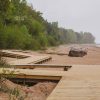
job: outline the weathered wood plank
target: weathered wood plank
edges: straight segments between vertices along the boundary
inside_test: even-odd
[[[55,89],[48,98],[47,100],[100,100],[100,65],[94,65],[96,66],[91,65],[87,66],[89,65],[84,66],[86,65],[81,66],[83,65],[75,65],[70,69],[72,70],[70,70],[64,75]]]
[[[14,66],[15,68],[28,69],[41,68],[54,68],[52,69],[57,68],[57,69],[62,68],[64,70],[65,67],[67,70],[73,66],[69,65],[65,65],[51,64],[27,64],[25,65],[16,65]]]

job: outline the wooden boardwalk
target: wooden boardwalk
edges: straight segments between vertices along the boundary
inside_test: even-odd
[[[27,58],[21,59],[16,59],[18,60],[7,62],[11,65],[26,65],[30,64],[34,63],[32,64],[37,64],[45,62],[52,59],[50,56],[32,56]]]
[[[2,50],[1,52],[0,50],[0,55],[4,56],[5,57],[19,58],[16,60],[8,62],[9,64],[14,65],[24,65],[30,64],[34,63],[32,64],[37,64],[45,62],[52,59],[52,57],[50,56],[40,56],[32,55],[20,52],[15,52],[8,50]]]
[[[85,66],[85,65],[83,66],[74,66],[65,74],[64,75],[61,79],[59,83],[55,89],[48,98],[47,100],[100,100],[100,65],[98,65],[92,66],[94,65],[88,66],[89,65]]]
[[[47,99],[48,100],[100,100],[100,65],[73,65],[73,66],[70,70],[66,71],[56,71],[42,70],[34,69],[36,70],[24,69],[17,69],[15,70],[16,72],[17,77],[22,78],[22,77],[31,78],[37,78],[44,79],[42,78],[46,79],[45,78],[56,80],[60,80],[58,84],[51,94],[49,96]],[[0,69],[0,73],[2,73],[2,69]],[[14,69],[10,69],[8,70],[12,70]]]
[[[0,53],[0,55],[6,57],[18,58],[22,59],[20,58],[26,58],[32,56],[30,55],[25,53],[19,52],[14,52],[10,50],[1,50]]]

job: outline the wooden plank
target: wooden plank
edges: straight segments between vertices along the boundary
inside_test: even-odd
[[[45,76],[43,75],[48,76],[59,76],[57,77],[61,76],[59,77],[63,76],[64,72],[64,71],[55,71],[49,70],[51,71],[47,70],[49,71],[45,70],[37,70],[25,69],[21,69],[9,68],[0,68],[0,74],[4,73],[3,72],[3,69],[5,70],[14,71],[15,73],[13,74],[22,75],[31,75],[29,76],[34,75],[36,75]],[[65,72],[65,73],[66,73],[67,72]]]
[[[8,68],[2,69],[4,68],[0,68],[0,74],[3,74],[3,70],[8,70],[10,71],[4,74],[7,75],[5,76],[9,75],[9,72],[13,71],[14,71],[14,75],[13,73],[15,79],[16,78],[20,78],[33,79],[43,79],[56,80],[60,80],[62,75],[58,75],[60,74],[58,73],[60,72],[62,74],[60,71],[58,72],[59,71],[53,71],[55,72],[44,70],[45,71],[41,70],[37,70],[23,69],[18,69]],[[63,71],[62,70],[62,72],[63,72]]]
[[[60,55],[69,55],[67,53],[57,52],[43,52],[41,53],[49,54]]]
[[[32,79],[45,80],[53,80],[51,81],[55,80],[54,81],[58,80],[58,81],[62,78],[59,76],[51,76],[39,75],[26,75],[20,74],[16,74],[15,77],[11,78],[14,79],[12,78],[17,79],[17,78],[22,79]]]
[[[63,68],[63,70],[66,66],[67,69],[73,67],[70,65],[63,65],[51,64],[28,64],[26,65],[16,65],[13,67],[18,68],[23,68],[21,69],[25,68],[23,69],[28,68],[32,69],[37,68]]]

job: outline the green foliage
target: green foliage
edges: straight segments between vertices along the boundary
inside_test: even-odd
[[[76,43],[77,39],[77,37],[74,31],[72,30],[67,30],[67,39],[69,43]]]
[[[32,49],[34,50],[46,48],[48,46],[55,46],[64,43],[94,43],[95,39],[94,37],[91,33],[87,32],[83,33],[84,32],[74,32],[73,30],[69,29],[59,28],[58,23],[59,22],[54,22],[50,23],[43,19],[45,18],[42,17],[42,13],[33,9],[33,7],[28,5],[27,4],[26,0],[0,0],[0,49]]]
[[[40,44],[42,47],[42,48],[47,46],[48,42],[46,35],[44,33],[40,33],[38,37],[38,40]]]
[[[48,39],[49,46],[56,46],[57,44],[56,45],[56,40],[51,36],[50,35],[47,37]]]
[[[28,20],[28,22],[26,24],[29,30],[29,32],[32,36],[36,35],[34,36],[39,35],[40,32],[43,32],[43,28],[44,28],[41,23],[36,20]]]
[[[5,20],[8,14],[9,9],[10,5],[10,1],[8,0],[0,0],[0,20],[1,18],[5,25]]]
[[[4,26],[4,31],[2,35],[4,37],[2,38],[6,40],[5,41],[6,47],[4,48],[8,48],[13,49],[11,48],[16,49],[22,48],[23,49],[24,49],[27,43],[27,40],[30,40],[29,37],[30,39],[30,36],[27,32],[27,28],[26,28],[23,26],[19,27],[15,25],[11,26],[13,25],[5,27]],[[5,46],[4,44],[3,48]]]
[[[3,56],[0,55],[0,68],[5,68],[10,67],[9,63],[8,65],[5,59],[1,57]]]

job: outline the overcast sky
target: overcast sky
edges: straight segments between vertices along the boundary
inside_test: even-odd
[[[37,11],[41,11],[43,13],[43,17],[49,21],[51,22],[53,21],[57,21],[59,22],[59,26],[69,29],[72,29],[79,32],[82,31],[91,32],[96,38],[96,42],[99,43],[100,43],[100,0],[28,0],[29,3],[30,1],[33,5],[33,8],[37,10]]]

